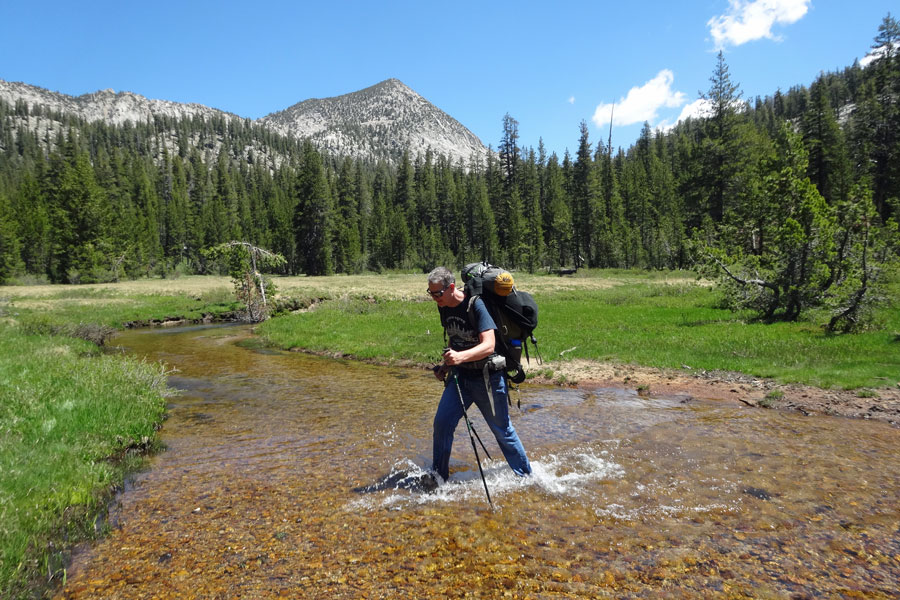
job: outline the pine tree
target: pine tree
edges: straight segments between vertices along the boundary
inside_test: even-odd
[[[270,211],[269,218],[272,241],[271,246],[274,252],[285,257],[286,263],[282,267],[286,273],[295,273],[299,272],[299,267],[292,225],[295,202],[294,194],[286,192],[291,188],[291,184],[295,179],[293,171],[283,165],[275,174],[275,180],[269,183],[270,189],[266,189],[265,195],[269,200]]]
[[[20,242],[20,253],[23,270],[27,273],[38,275],[48,275],[52,235],[49,210],[35,174],[26,171],[20,181],[17,192],[10,203],[12,216],[17,225],[17,236]]]
[[[877,210],[884,221],[892,216],[900,221],[900,23],[889,14],[883,20],[874,41],[873,47],[879,52],[879,56],[872,65],[875,72],[875,85],[879,108],[879,117],[875,124],[873,138],[873,200]]]
[[[151,174],[151,167],[138,157],[134,156],[131,165],[130,181],[132,186],[131,195],[135,202],[137,238],[135,242],[138,261],[144,268],[144,275],[159,274],[163,264],[163,250],[160,238],[161,221],[160,202]],[[225,208],[209,207],[210,221],[220,224],[224,216]],[[226,238],[225,226],[221,224],[216,239],[210,243],[218,243]]]
[[[581,132],[576,160],[572,168],[571,196],[572,200],[572,213],[574,228],[574,249],[577,262],[583,256],[589,266],[598,266],[594,253],[594,242],[597,229],[595,220],[597,213],[595,209],[597,202],[597,189],[596,172],[594,168],[587,124],[582,120],[580,127]]]
[[[535,151],[531,148],[522,164],[522,215],[522,240],[521,245],[524,265],[529,272],[534,272],[543,264],[545,251],[542,222],[540,178]]]
[[[806,176],[808,157],[800,138],[785,125],[782,129],[778,143],[777,157],[771,166],[771,176],[767,178],[765,194],[768,198],[767,230],[772,233],[760,254],[747,255],[738,248],[724,240],[707,249],[710,264],[721,270],[723,283],[735,308],[755,308],[765,319],[797,320],[804,311],[821,303],[831,283],[830,268],[836,253],[835,241],[838,224],[833,210]]]
[[[810,105],[802,121],[803,140],[809,155],[809,166],[808,173],[811,180],[828,202],[833,204],[844,200],[848,196],[850,184],[849,161],[843,136],[829,101],[825,81],[821,77],[812,86],[810,92]]]
[[[74,132],[70,132],[62,154],[54,157],[48,177],[45,181],[45,193],[52,199],[51,218],[52,236],[49,275],[52,282],[87,283],[108,280],[111,256],[105,221],[109,215],[107,200],[104,192],[97,182],[87,154],[79,150],[74,139]]]
[[[512,268],[519,268],[524,247],[522,215],[522,185],[520,173],[521,158],[518,143],[518,122],[507,113],[503,120],[503,135],[498,149],[502,181],[502,192],[497,213],[498,237],[503,257],[502,262]]]
[[[13,219],[13,212],[10,201],[2,189],[0,189],[0,285],[5,285],[19,268],[20,258],[20,243],[16,231],[17,227]]]
[[[658,131],[654,144],[655,151],[651,155],[649,177],[652,193],[652,202],[656,221],[655,226],[656,230],[652,247],[648,249],[650,256],[650,267],[660,269],[666,268],[671,269],[683,268],[687,263],[684,219],[682,201],[676,192],[674,175],[670,169],[667,145],[662,133]]]
[[[494,211],[490,201],[486,177],[471,172],[467,185],[466,196],[467,214],[472,218],[467,228],[469,235],[467,247],[471,249],[469,254],[464,262],[472,260],[495,262],[500,252],[499,238],[494,217]]]
[[[709,103],[711,113],[702,146],[701,155],[704,159],[702,185],[705,190],[706,213],[715,222],[720,222],[728,208],[729,198],[734,198],[735,174],[739,167],[741,146],[735,133],[739,103],[741,95],[738,84],[732,82],[723,52],[717,54],[717,63],[710,81],[710,89],[701,97]]]
[[[356,180],[352,162],[348,159],[343,162],[336,183],[337,191],[334,224],[334,249],[333,254],[335,272],[354,273],[360,269],[360,247],[358,213],[358,203],[355,193],[355,184]]]
[[[368,256],[371,250],[368,243],[369,239],[369,231],[372,213],[372,193],[370,181],[362,164],[356,162],[354,170],[355,176],[353,187],[353,197],[355,198],[358,227],[358,237],[360,245],[360,257],[358,261],[358,270],[363,269],[368,261]]]
[[[303,148],[302,162],[296,185],[296,193],[297,201],[294,216],[294,236],[301,270],[308,275],[330,275],[333,271],[332,244],[333,227],[332,198],[325,170],[320,155],[307,140]]]
[[[442,238],[445,242],[448,252],[454,256],[454,261],[463,253],[465,242],[465,208],[463,196],[456,178],[457,173],[446,159],[441,159],[437,166],[437,186],[438,220]]]
[[[599,181],[601,182],[598,206],[596,248],[598,264],[605,267],[619,267],[627,264],[625,257],[625,248],[629,238],[629,228],[626,220],[624,203],[621,195],[618,172],[625,170],[615,166],[624,162],[624,155],[620,153],[614,161],[611,153],[613,149],[609,143],[604,151],[599,153],[597,164]]]
[[[393,195],[390,185],[391,178],[386,165],[382,162],[376,170],[372,192],[372,212],[369,230],[369,245],[370,249],[369,268],[379,271],[394,266],[392,254],[391,243],[390,199]]]
[[[545,186],[548,208],[548,215],[546,223],[546,230],[547,252],[552,265],[560,268],[573,263],[572,243],[573,226],[569,200],[565,187],[565,176],[562,169],[559,165],[556,154],[552,154],[547,164],[545,180]]]

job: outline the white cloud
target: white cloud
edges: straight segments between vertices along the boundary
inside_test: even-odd
[[[568,103],[573,104],[574,106],[575,102],[575,98],[576,97],[572,96],[568,99]]]
[[[629,125],[646,121],[652,121],[657,118],[659,109],[665,107],[671,108],[681,106],[686,100],[685,93],[678,91],[673,91],[674,74],[667,68],[658,73],[655,77],[640,87],[632,87],[625,97],[621,99],[614,105],[606,103],[598,105],[592,118],[593,122],[599,127],[610,123],[610,114],[613,113],[613,125]]]
[[[866,67],[873,62],[884,55],[887,50],[886,46],[881,46],[881,47],[874,49],[871,51],[859,61],[861,67]]]
[[[689,118],[703,118],[710,117],[712,113],[712,106],[708,100],[701,98],[684,107],[676,120],[672,123],[666,120],[660,122],[655,128],[667,132],[671,130],[677,124]]]
[[[762,38],[777,39],[772,30],[774,25],[790,25],[801,19],[808,11],[810,0],[729,0],[729,10],[726,14],[713,17],[707,23],[717,48],[722,48],[727,45],[739,45]]]

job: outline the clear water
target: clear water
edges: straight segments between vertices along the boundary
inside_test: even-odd
[[[115,340],[130,351],[179,370],[169,382],[183,392],[173,399],[161,436],[168,448],[119,495],[110,536],[77,554],[61,598],[436,598],[459,597],[506,598],[897,598],[900,580],[900,431],[882,423],[752,409],[742,405],[685,398],[643,398],[624,390],[577,390],[524,385],[512,418],[536,471],[524,480],[511,474],[480,416],[473,410],[473,423],[495,460],[482,460],[495,509],[489,507],[464,425],[457,430],[450,481],[431,494],[393,487],[369,493],[359,491],[403,470],[416,473],[430,462],[432,420],[441,385],[426,371],[373,366],[257,347],[245,326],[128,332]]]

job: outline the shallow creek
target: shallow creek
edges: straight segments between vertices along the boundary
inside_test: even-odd
[[[167,448],[118,497],[110,516],[110,535],[77,552],[60,598],[670,598],[897,598],[900,583],[900,431],[882,423],[785,413],[684,397],[641,397],[632,391],[564,389],[525,384],[511,415],[536,473],[525,480],[512,475],[476,409],[472,421],[494,459],[483,463],[495,510],[488,506],[464,424],[457,429],[450,481],[431,494],[402,489],[360,490],[397,471],[419,469],[430,462],[432,419],[441,388],[428,371],[373,366],[257,347],[247,326],[131,331],[113,341],[132,353],[177,368],[169,384],[183,391],[172,399],[161,437]]]

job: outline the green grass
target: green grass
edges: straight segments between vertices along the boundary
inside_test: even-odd
[[[894,386],[900,376],[900,313],[894,308],[884,308],[880,317],[885,326],[879,330],[850,335],[828,335],[814,322],[762,324],[748,314],[736,314],[718,307],[718,293],[706,286],[682,282],[673,285],[638,274],[615,272],[619,286],[552,290],[546,278],[538,283],[535,295],[540,307],[540,324],[536,334],[542,355],[546,360],[559,360],[559,353],[565,350],[565,359],[584,359],[667,368],[734,371],[781,381],[850,389]],[[378,301],[345,300],[324,303],[315,311],[272,319],[259,328],[259,333],[278,346],[336,352],[374,360],[426,362],[436,360],[444,343],[434,303],[393,300]]]
[[[63,337],[27,335],[7,326],[0,326],[0,598],[30,597],[59,582],[69,545],[94,534],[94,521],[103,511],[111,488],[122,482],[125,471],[135,466],[128,458],[129,449],[143,449],[150,443],[165,408],[163,392],[166,377],[159,366],[144,363],[132,358],[100,354],[96,346],[87,342]]]
[[[229,312],[235,307],[229,289],[179,295],[64,286],[49,292],[22,288],[0,290],[0,599],[31,598],[47,594],[64,579],[68,551],[74,544],[97,534],[97,520],[102,517],[111,494],[129,472],[138,468],[145,452],[156,444],[155,431],[165,412],[165,374],[162,366],[143,363],[131,357],[104,354],[94,343],[128,323],[200,318]]]
[[[159,322],[176,319],[199,320],[205,315],[220,315],[234,310],[237,306],[230,290],[224,289],[197,295],[141,294],[124,294],[114,290],[69,288],[52,295],[34,296],[21,295],[7,300],[1,308],[3,312],[17,321],[21,326],[30,328],[36,333],[50,333],[49,326],[73,325],[87,322],[120,329],[129,323],[144,323]]]
[[[420,363],[437,361],[444,346],[443,333],[432,301],[404,301],[392,300],[377,302],[363,299],[341,298],[336,300],[324,302],[314,310],[306,313],[270,319],[257,327],[257,333],[284,348],[298,347],[315,352],[338,352],[358,358],[400,362],[409,361]]]
[[[674,288],[661,295],[650,286],[635,285],[588,295],[581,294],[547,298],[541,326],[552,356],[558,353],[555,348],[578,347],[566,356],[671,368],[686,365],[694,369],[735,371],[785,382],[793,382],[825,387],[855,388],[894,385],[900,376],[900,346],[894,332],[900,330],[900,319],[894,311],[887,329],[851,335],[828,335],[817,325],[807,322],[768,324],[754,321],[750,314],[736,314],[716,307],[718,300],[713,290],[697,286]]]

